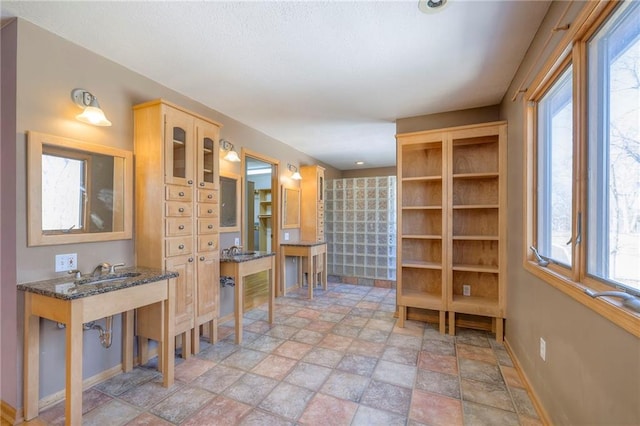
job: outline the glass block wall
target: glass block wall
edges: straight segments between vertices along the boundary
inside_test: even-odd
[[[328,273],[334,275],[396,281],[396,177],[392,176],[338,179],[326,181],[325,204],[325,235],[327,243]]]

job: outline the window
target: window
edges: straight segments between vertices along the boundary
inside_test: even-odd
[[[573,179],[572,168],[567,166],[573,164],[573,134],[572,119],[573,115],[572,90],[572,69],[570,65],[538,103],[538,148],[539,152],[538,171],[538,199],[537,248],[542,255],[562,265],[571,265],[572,255],[570,243],[572,226],[572,189]]]
[[[587,3],[564,39],[566,49],[556,57],[551,57],[528,93],[528,145],[527,242],[526,269],[638,336],[640,331],[637,325],[640,314],[623,305],[623,298],[610,297],[596,303],[584,291],[620,290],[640,297],[640,149],[640,2],[628,1],[622,3],[601,1]]]
[[[588,184],[588,202],[587,215],[589,239],[588,243],[587,272],[591,275],[616,285],[640,292],[640,269],[637,264],[640,259],[640,47],[640,20],[639,3],[629,2],[616,13],[588,44],[589,81]]]

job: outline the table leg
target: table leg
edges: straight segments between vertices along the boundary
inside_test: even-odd
[[[82,421],[82,388],[83,350],[83,328],[82,307],[81,303],[71,302],[68,316],[66,324],[66,369],[65,410],[65,425],[80,425]]]
[[[239,345],[242,341],[242,325],[243,309],[244,281],[244,277],[238,277],[239,274],[236,274],[235,297],[235,310],[235,343]]]
[[[24,334],[24,350],[23,359],[24,365],[23,369],[24,385],[23,393],[24,403],[24,416],[25,420],[30,420],[38,416],[39,408],[39,341],[39,317],[31,314],[32,294],[25,291]]]
[[[123,369],[124,372],[128,372],[132,370],[133,366],[134,319],[134,310],[122,312],[122,322],[123,336],[122,347]]]
[[[269,294],[268,315],[269,323],[272,324],[274,315],[275,293],[274,289],[275,285],[275,261],[273,261],[271,267],[269,271]]]
[[[175,341],[174,335],[175,323],[174,317],[175,307],[175,288],[173,280],[168,280],[168,299],[160,302],[162,307],[161,312],[161,317],[163,322],[164,328],[163,342],[161,342],[161,359],[158,360],[162,363],[163,382],[163,386],[168,388],[174,383],[174,363]]]
[[[281,253],[281,271],[282,291],[282,296],[286,296],[287,291],[286,270],[286,256],[283,251],[283,253]]]
[[[327,254],[326,248],[323,254],[323,271],[322,276],[323,288],[326,292],[327,290],[328,282],[327,273],[328,275]]]

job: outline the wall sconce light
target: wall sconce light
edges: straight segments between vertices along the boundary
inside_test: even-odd
[[[302,178],[299,172],[298,171],[297,167],[290,164],[287,164],[287,169],[291,172],[293,173],[291,177],[291,179],[296,180],[302,180]]]
[[[233,162],[240,162],[241,160],[237,153],[234,149],[234,145],[230,142],[224,139],[220,139],[220,145],[222,150],[226,151],[226,155],[223,158],[228,161]]]
[[[99,105],[96,97],[85,89],[76,88],[72,90],[71,97],[75,104],[84,109],[82,113],[76,116],[76,119],[85,123],[100,126],[111,126],[112,124],[105,116]]]

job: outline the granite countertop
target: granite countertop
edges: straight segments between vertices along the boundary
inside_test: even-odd
[[[89,276],[84,276],[79,279],[73,279],[70,275],[47,280],[20,284],[17,286],[18,290],[35,293],[42,295],[65,300],[73,300],[127,288],[177,277],[178,273],[164,270],[141,267],[118,268],[115,274],[104,274],[99,277],[93,278]]]
[[[275,252],[259,251],[254,251],[249,253],[243,253],[235,255],[228,255],[220,257],[220,262],[226,262],[239,263],[246,262],[265,257],[275,256]]]
[[[282,242],[279,244],[282,246],[291,246],[308,247],[327,244],[326,243],[325,241],[315,241],[309,240],[307,241],[298,241],[290,242],[292,241]]]

